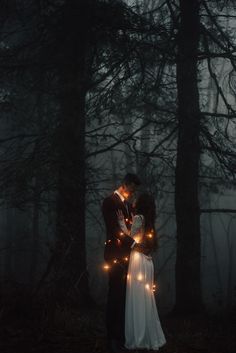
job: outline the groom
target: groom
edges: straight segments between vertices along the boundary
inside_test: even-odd
[[[104,257],[109,267],[108,273],[109,274],[106,320],[108,344],[109,349],[115,353],[120,352],[124,346],[125,340],[125,305],[126,283],[129,256],[132,248],[138,251],[144,252],[142,246],[138,244],[130,237],[122,233],[122,232],[118,223],[117,211],[122,209],[128,230],[130,229],[132,221],[132,206],[128,201],[133,195],[141,183],[137,175],[128,173],[124,178],[120,186],[113,193],[113,194],[104,199],[102,206],[102,210],[106,228],[106,239]]]

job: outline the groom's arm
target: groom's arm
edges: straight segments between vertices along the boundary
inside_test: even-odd
[[[133,250],[140,252],[146,255],[149,255],[151,252],[151,248],[147,246],[144,244],[139,243],[135,243],[133,246]]]
[[[129,247],[130,247],[134,244],[134,240],[129,236],[127,235],[122,231],[118,222],[117,212],[117,208],[112,199],[108,198],[104,200],[102,207],[103,214],[107,229],[109,235],[113,238],[121,240],[122,242],[123,243]]]

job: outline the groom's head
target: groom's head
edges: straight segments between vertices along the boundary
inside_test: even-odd
[[[131,198],[141,183],[140,180],[136,174],[135,174],[130,173],[126,174],[122,181],[122,183],[119,189],[119,190],[125,199],[127,199]]]

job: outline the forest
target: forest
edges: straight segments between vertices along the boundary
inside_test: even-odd
[[[235,0],[0,0],[0,7],[0,209],[0,349],[1,353],[24,352],[71,352],[94,352],[109,353],[106,346],[105,312],[107,289],[107,274],[104,270],[104,245],[106,234],[101,208],[103,200],[117,188],[126,173],[136,173],[142,181],[141,189],[154,195],[157,208],[156,226],[159,246],[153,257],[156,288],[155,297],[167,343],[159,352],[186,353],[233,353],[236,349],[236,191],[236,5]]]

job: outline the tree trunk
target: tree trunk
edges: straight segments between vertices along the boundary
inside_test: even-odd
[[[145,153],[148,153],[150,148],[150,127],[149,125],[145,127],[140,131],[140,151],[141,152],[136,155],[136,165],[137,173],[140,177],[140,178],[142,182],[141,190],[142,188],[145,190],[149,189],[150,181],[148,176],[149,172],[149,166],[150,158],[147,154],[146,156]],[[145,123],[144,120],[143,123]]]
[[[176,301],[174,312],[183,314],[196,313],[203,309],[201,291],[201,278],[200,265],[201,261],[200,236],[200,217],[198,195],[198,174],[200,155],[200,144],[199,140],[200,126],[200,118],[199,97],[197,81],[197,54],[199,39],[199,0],[180,0],[180,9],[181,21],[178,36],[177,82],[178,96],[178,121],[179,125],[176,170],[175,202],[177,229],[177,248],[176,271]]]
[[[39,240],[40,236],[40,200],[41,196],[40,194],[41,174],[41,168],[38,168],[37,172],[32,182],[33,193],[34,197],[33,196],[32,211],[32,229],[31,234],[32,238],[31,257],[30,267],[29,274],[29,282],[32,289],[34,288],[36,276],[37,276],[38,263],[38,259],[40,244]],[[42,125],[42,121],[45,113],[44,110],[44,103],[43,96],[40,91],[37,95],[37,101],[36,105],[37,109],[37,125],[39,134],[41,134],[43,130]],[[40,82],[40,87],[44,87],[44,83],[43,76],[40,71],[40,75],[36,75],[37,82]],[[34,148],[35,148],[35,152],[36,156],[39,153],[40,145],[41,144],[37,143]]]
[[[88,37],[89,23],[88,15],[89,11],[89,7],[87,1],[68,1],[65,10],[64,30],[66,35],[62,44],[62,59],[59,73],[61,77],[60,87],[61,93],[61,120],[58,132],[57,146],[59,163],[58,191],[57,208],[57,233],[56,256],[56,297],[58,301],[64,305],[66,300],[71,304],[83,304],[89,299],[88,290],[88,281],[86,259],[85,216],[85,199],[86,191],[85,172],[86,168],[85,163],[85,117],[86,77],[87,70],[86,65],[86,54]]]
[[[14,220],[15,212],[12,208],[7,208],[6,211],[6,229],[5,244],[5,248],[4,269],[5,267],[4,275],[6,279],[12,282],[15,280],[15,274],[13,269],[14,267],[14,254],[16,250],[14,245],[15,239],[14,228],[14,224],[12,221],[13,218]]]
[[[37,273],[38,262],[39,244],[39,235],[40,237],[39,231],[40,227],[39,220],[40,222],[39,207],[40,198],[39,193],[39,178],[40,177],[36,176],[34,182],[34,199],[32,207],[32,230],[31,234],[32,238],[31,252],[31,258],[29,274],[29,282],[32,289],[34,286],[36,273]]]

